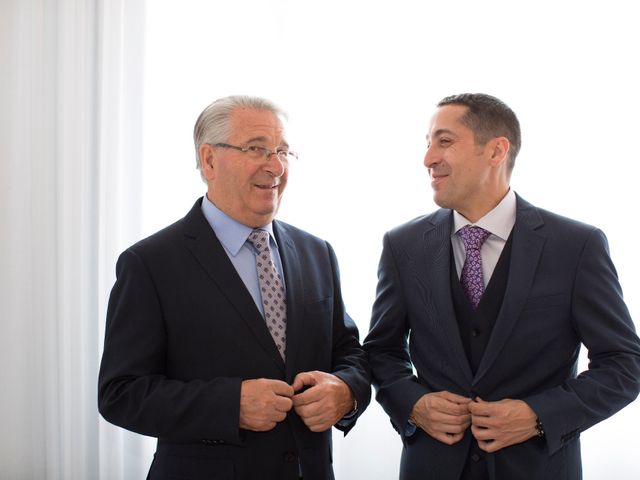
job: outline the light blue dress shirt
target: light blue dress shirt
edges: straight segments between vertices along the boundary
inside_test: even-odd
[[[204,215],[252,297],[258,309],[264,317],[255,258],[257,254],[257,250],[247,239],[253,229],[231,218],[215,206],[205,195],[202,204],[202,211]],[[277,270],[284,280],[282,264],[273,231],[272,222],[260,228],[270,233],[269,248]]]
[[[251,295],[258,309],[264,317],[255,258],[258,252],[247,239],[253,229],[231,218],[215,206],[205,195],[202,204],[202,211],[235,268]],[[277,270],[284,280],[282,263],[274,236],[272,222],[260,228],[270,232],[269,248]],[[347,425],[357,411],[357,407],[337,423],[342,426]]]

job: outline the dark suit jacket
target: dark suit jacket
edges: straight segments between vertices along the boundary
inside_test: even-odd
[[[473,375],[464,351],[453,308],[450,284],[450,238],[453,220],[451,210],[442,209],[398,227],[386,234],[379,269],[379,281],[369,334],[363,343],[370,359],[378,400],[403,438],[404,445],[401,467],[401,479],[442,480],[459,478],[472,440],[469,430],[462,442],[447,447],[420,430],[410,437],[403,435],[413,406],[423,394],[444,390],[473,398],[477,396],[490,401],[508,398],[525,400],[539,416],[546,432],[546,439],[535,438],[486,456],[490,479],[576,479],[581,477],[579,433],[626,406],[637,396],[640,385],[640,344],[623,298],[604,234],[600,230],[534,207],[518,197],[516,221],[513,232],[510,270],[503,302],[477,373]],[[581,343],[589,350],[590,369],[576,377],[578,355]]]
[[[334,373],[348,384],[357,399],[359,415],[367,407],[370,397],[369,367],[359,343],[356,326],[344,310],[335,255],[329,244],[283,222],[273,222],[283,266],[287,297],[287,360],[284,364],[257,307],[201,211],[201,198],[183,219],[126,250],[117,261],[117,277],[109,302],[104,350],[99,379],[99,410],[106,420],[132,431],[159,438],[149,478],[266,479],[298,479],[300,465],[305,480],[332,479],[331,430],[313,434],[293,411],[271,431],[260,433],[238,429],[241,380],[259,378],[279,379],[291,383],[298,372],[316,370]],[[356,414],[343,429],[347,431],[355,424]]]

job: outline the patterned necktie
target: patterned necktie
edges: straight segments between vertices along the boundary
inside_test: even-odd
[[[269,234],[266,230],[257,229],[252,231],[247,240],[257,249],[256,262],[257,271],[266,325],[284,361],[285,358],[286,336],[286,303],[284,285],[281,277],[275,267],[269,248]]]
[[[477,226],[466,225],[457,232],[463,242],[465,249],[465,259],[461,274],[460,280],[464,291],[471,303],[474,310],[478,305],[484,292],[484,287],[482,267],[482,261],[480,253],[481,246],[491,233]]]

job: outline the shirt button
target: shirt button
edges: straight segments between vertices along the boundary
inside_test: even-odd
[[[473,337],[477,337],[480,333],[481,332],[477,329],[473,329],[471,333]]]
[[[481,458],[479,454],[474,453],[473,455],[472,453],[471,459],[475,462],[481,461],[480,460]]]

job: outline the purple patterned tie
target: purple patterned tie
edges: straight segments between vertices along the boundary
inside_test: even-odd
[[[266,230],[256,229],[248,236],[248,240],[258,251],[256,258],[256,264],[266,324],[269,331],[284,361],[285,358],[286,336],[286,303],[285,292],[281,276],[275,267],[269,248],[269,234]]]
[[[465,261],[461,273],[460,280],[464,291],[471,303],[474,310],[478,305],[484,292],[484,286],[482,268],[482,261],[480,253],[480,249],[485,240],[489,237],[490,232],[481,228],[476,226],[466,225],[457,232],[464,244],[465,250]]]

